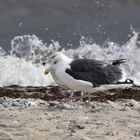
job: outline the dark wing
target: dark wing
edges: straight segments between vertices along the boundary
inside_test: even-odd
[[[81,80],[88,81],[92,83],[94,87],[97,87],[104,84],[110,84],[116,82],[121,79],[122,75],[122,71],[118,66],[112,65],[105,65],[100,61],[88,59],[79,59],[72,61],[70,65],[71,67],[70,69],[66,69],[66,71],[64,71],[76,79]]]

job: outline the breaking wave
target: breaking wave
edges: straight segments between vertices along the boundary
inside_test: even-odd
[[[41,65],[41,62],[45,59],[51,54],[56,51],[62,51],[67,55],[70,57],[77,58],[79,57],[84,58],[89,58],[96,59],[108,62],[108,63],[113,60],[122,58],[126,58],[127,62],[123,65],[121,66],[125,71],[127,75],[127,77],[132,79],[136,82],[134,83],[139,83],[140,81],[140,47],[138,39],[138,35],[139,34],[134,31],[133,30],[133,34],[129,41],[127,42],[123,45],[118,44],[114,42],[107,41],[101,46],[97,44],[90,41],[84,37],[81,38],[79,47],[75,49],[67,49],[67,50],[61,47],[58,42],[52,41],[52,43],[51,44],[43,43],[38,37],[34,35],[30,35],[16,36],[11,42],[11,49],[8,53],[2,48],[0,48],[0,86],[16,85],[29,86],[41,86],[54,85],[55,83],[50,74],[46,76],[44,75],[44,71],[45,67]]]

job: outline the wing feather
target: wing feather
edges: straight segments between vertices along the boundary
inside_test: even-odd
[[[75,78],[75,79],[87,81],[91,82],[93,85],[93,87],[97,87],[104,84],[110,84],[116,82],[121,79],[122,75],[122,71],[118,66],[110,65],[105,65],[100,61],[88,59],[79,59],[72,61],[70,65],[71,67],[70,69],[66,69],[66,71],[64,71]]]

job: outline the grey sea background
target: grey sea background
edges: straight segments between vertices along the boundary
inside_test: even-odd
[[[58,41],[62,47],[67,48],[77,48],[79,45],[79,41],[82,35],[91,39],[97,43],[101,45],[107,40],[110,40],[117,43],[122,44],[128,40],[130,32],[130,26],[131,24],[135,31],[140,32],[140,0],[23,0],[25,1],[17,0],[0,0],[0,46],[7,50],[11,47],[10,42],[15,36],[24,35],[30,34],[30,35],[34,34],[39,37],[43,41],[48,43],[52,40]]]
[[[110,64],[111,60],[122,59],[127,59],[126,65],[121,65],[121,68],[125,71],[127,78],[133,79],[140,86],[140,51],[139,47],[140,43],[139,41],[140,23],[140,0],[23,0],[25,1],[17,0],[0,0],[0,86],[20,85],[21,86],[42,86],[55,85],[52,75],[44,76],[44,71],[45,67],[42,65],[42,61],[47,60],[48,56],[56,51],[63,51],[69,57],[74,58],[78,57],[101,60],[101,61],[105,61]]]

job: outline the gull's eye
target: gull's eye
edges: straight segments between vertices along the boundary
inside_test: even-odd
[[[42,65],[45,66],[46,64],[46,62],[43,62]]]
[[[59,61],[56,60],[52,63],[55,64]]]

